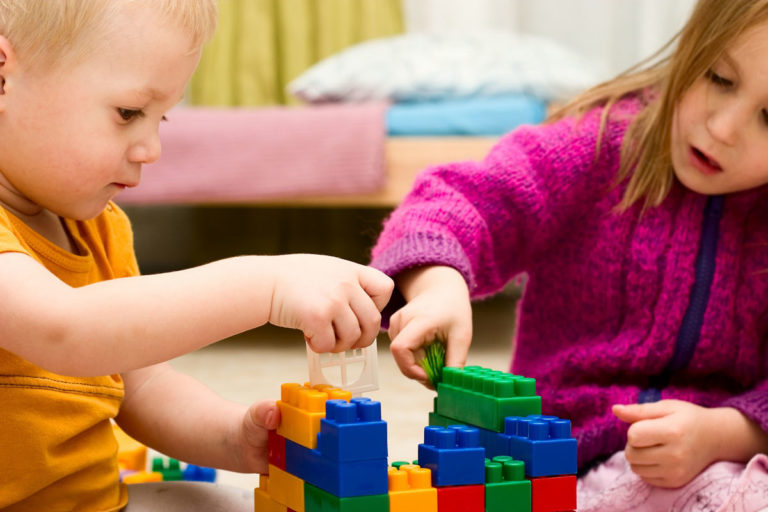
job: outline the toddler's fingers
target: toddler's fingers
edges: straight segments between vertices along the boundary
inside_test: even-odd
[[[362,266],[362,270],[359,279],[360,284],[363,289],[373,301],[379,311],[383,309],[390,300],[394,287],[394,281],[385,274],[372,267]]]
[[[354,296],[350,302],[350,305],[358,321],[360,328],[360,333],[359,337],[351,347],[356,349],[369,346],[376,338],[379,333],[381,324],[381,314],[374,303],[371,298],[361,291],[360,293]]]
[[[253,405],[248,410],[248,419],[253,425],[270,430],[276,429],[280,422],[280,412],[275,402],[275,401],[266,400]]]
[[[303,330],[306,341],[314,352],[320,353],[331,352],[336,345],[336,336],[333,324],[328,322],[317,322],[316,324],[305,328]]]
[[[350,307],[346,307],[335,316],[332,322],[335,339],[334,346],[330,352],[342,352],[349,349],[353,345],[359,341],[362,333],[362,328],[356,315]]]

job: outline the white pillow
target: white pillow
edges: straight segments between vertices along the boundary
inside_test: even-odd
[[[289,93],[309,102],[338,101],[363,101],[387,99],[394,101],[417,101],[451,99],[519,93],[529,94],[545,100],[563,99],[597,83],[600,76],[599,71],[577,54],[553,41],[542,37],[501,32],[488,31],[483,33],[437,34],[415,33],[367,41],[348,48],[317,63],[288,85]]]

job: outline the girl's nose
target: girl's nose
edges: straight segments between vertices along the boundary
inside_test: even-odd
[[[727,102],[709,111],[707,122],[707,128],[712,137],[716,140],[727,145],[734,145],[738,139],[740,131],[749,121],[749,117],[736,102]]]

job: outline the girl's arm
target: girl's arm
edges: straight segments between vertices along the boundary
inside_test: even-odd
[[[274,401],[261,403],[249,408],[245,406],[224,400],[197,380],[175,371],[168,363],[164,363],[124,373],[126,396],[116,421],[132,437],[168,456],[194,464],[241,472],[267,473],[267,429],[275,429],[279,422],[279,411]]]
[[[370,344],[378,332],[381,310],[389,299],[393,285],[390,279],[374,269],[335,258],[315,255],[247,256],[227,259],[187,270],[163,274],[117,279],[76,288],[64,284],[28,255],[4,252],[0,257],[0,297],[4,298],[0,312],[0,324],[3,328],[0,346],[47,370],[62,374],[81,376],[114,374],[162,362],[235,334],[267,323],[302,330],[310,345],[317,351],[337,351]]]

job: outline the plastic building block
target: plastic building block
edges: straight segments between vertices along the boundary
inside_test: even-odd
[[[307,343],[307,353],[310,381],[311,385],[325,384],[339,387],[351,392],[353,396],[358,396],[367,391],[374,391],[379,388],[378,382],[377,344],[375,339],[372,344],[362,349],[356,349],[339,353],[332,353],[320,354],[313,352]],[[338,368],[341,378],[341,383],[332,383],[328,381],[322,368]],[[357,379],[350,382],[347,365],[362,365],[361,373]]]
[[[559,512],[576,510],[577,506],[577,479],[576,475],[562,475],[564,476],[535,478],[531,479],[532,507],[532,512]]]
[[[268,430],[268,462],[273,465],[281,469],[285,470],[285,438],[279,434],[274,430]]]
[[[172,458],[167,460],[167,465],[162,457],[154,457],[152,461],[152,472],[162,473],[164,481],[178,481],[183,480],[183,474],[181,470],[179,461]]]
[[[305,482],[305,512],[389,512],[390,508],[388,494],[383,494],[352,497],[341,497],[335,496],[325,491]]]
[[[480,446],[484,447],[486,451],[485,458],[491,458],[503,455],[509,455],[509,436],[501,433],[478,427],[479,437]],[[457,420],[443,416],[434,412],[429,412],[429,426],[437,426],[448,427],[461,424]]]
[[[418,460],[420,466],[430,469],[432,473],[432,482],[434,487],[462,485],[483,484],[485,480],[485,471],[484,467],[485,449],[479,445],[479,433],[477,428],[465,426],[453,426],[446,428],[434,426],[429,426],[424,428],[424,443],[418,445]]]
[[[284,505],[272,499],[269,493],[269,477],[266,475],[260,475],[259,480],[259,487],[254,490],[254,511],[263,512],[287,512],[288,508]]]
[[[216,470],[213,468],[205,467],[189,464],[187,464],[182,473],[183,477],[183,480],[188,481],[211,482],[215,482],[216,478]]]
[[[147,450],[146,446],[132,438],[121,429],[117,424],[113,423],[113,432],[118,444],[118,452],[117,459],[119,468],[137,471],[142,471],[146,469],[147,457]]]
[[[426,468],[422,468],[417,465],[403,464],[398,467],[391,467],[388,471],[390,512],[408,512],[412,511],[427,512],[437,512],[437,490],[431,484],[431,471]]]
[[[158,472],[134,471],[130,471],[125,474],[121,476],[121,481],[126,484],[135,484],[153,482],[158,482],[163,481],[163,475]]]
[[[551,416],[540,416],[518,417],[509,417],[505,419],[505,434],[509,436],[509,454],[516,459],[524,461],[526,474],[531,477],[551,476],[575,474],[577,470],[577,440],[571,437],[570,421]]]
[[[286,383],[281,386],[281,400],[276,401],[281,413],[281,422],[277,429],[277,433],[294,442],[309,448],[315,448],[317,434],[320,429],[320,421],[325,415],[325,402],[329,399],[337,399],[350,400],[351,392],[324,385],[320,385],[313,387],[296,383]]]
[[[387,494],[387,461],[386,457],[345,462],[335,462],[326,457],[318,449],[310,449],[286,439],[286,470],[310,484],[338,497],[349,497],[382,494]]]
[[[531,482],[525,478],[523,462],[515,460],[508,456],[499,456],[491,460],[486,458],[485,465],[486,480],[485,489],[485,512],[529,512],[531,508]]]
[[[541,413],[541,397],[536,395],[535,380],[475,366],[462,368],[446,367],[443,371],[443,380],[437,387],[438,394],[435,410],[439,415],[454,419],[456,423],[464,423],[502,433],[504,429],[504,418],[508,416],[527,416]]]
[[[275,466],[269,465],[268,488],[269,494],[273,500],[284,505],[289,508],[298,512],[304,512],[304,482],[298,477]]]
[[[485,485],[469,485],[465,486],[442,487],[437,488],[438,512],[484,512],[485,506]]]
[[[349,403],[342,400],[330,400],[326,402],[326,417],[321,420],[320,434],[318,435],[317,448],[328,459],[335,462],[346,462],[360,460],[387,458],[387,423],[381,420],[381,403],[367,398],[352,398]]]

